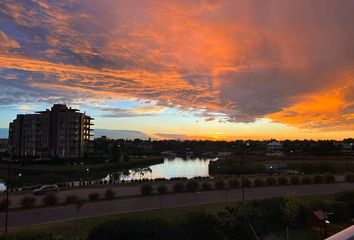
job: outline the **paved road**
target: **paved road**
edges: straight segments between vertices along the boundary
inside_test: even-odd
[[[134,185],[122,184],[120,185],[109,185],[91,186],[87,188],[76,188],[60,191],[59,191],[57,195],[60,203],[64,203],[66,201],[66,197],[70,195],[76,195],[87,200],[90,193],[99,193],[102,197],[105,191],[110,188],[116,193],[116,197],[122,197],[135,196],[141,194],[140,189],[140,185]],[[32,192],[27,192],[23,193],[11,193],[10,196],[11,204],[10,208],[17,208],[21,207],[20,200],[25,196],[29,195],[33,196],[37,199],[34,205],[42,205],[42,196],[36,196],[32,195]],[[336,182],[344,182],[344,176],[336,176]],[[5,193],[0,193],[0,199],[5,198]],[[167,183],[164,185],[170,186],[174,183]],[[156,182],[155,185],[159,185]],[[153,184],[155,183],[150,183]]]
[[[85,204],[80,211],[80,218],[84,218],[98,216],[123,213],[145,211],[155,209],[159,209],[160,205],[159,196],[152,196],[148,197],[123,199],[90,203]],[[310,185],[288,186],[283,186],[256,188],[252,188],[246,189],[246,199],[258,199],[279,196],[285,196],[289,195],[294,196],[334,193],[345,190],[354,190],[354,183],[338,183],[336,184]],[[58,206],[60,207],[40,208],[30,210],[14,211],[9,211],[9,227],[12,228],[22,227],[34,224],[38,224],[68,220],[73,219],[75,215],[75,206]],[[221,202],[225,202],[226,191],[208,191],[210,192],[190,193],[186,193],[166,195],[161,198],[161,208],[171,208],[185,206],[198,205]],[[241,199],[241,189],[228,191],[227,201],[236,201]],[[4,229],[4,214],[0,214],[0,229]]]

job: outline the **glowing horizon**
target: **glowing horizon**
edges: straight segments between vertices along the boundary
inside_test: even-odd
[[[313,0],[285,1],[275,0],[263,1],[219,0],[176,1],[138,0],[65,0],[57,1],[35,0],[27,1],[5,0],[0,3],[0,117],[0,127],[8,127],[8,123],[19,113],[30,113],[48,108],[54,103],[65,103],[86,112],[96,119],[95,128],[130,130],[141,131],[154,138],[229,140],[240,139],[339,139],[354,137],[354,30],[352,26],[354,5],[353,1]]]

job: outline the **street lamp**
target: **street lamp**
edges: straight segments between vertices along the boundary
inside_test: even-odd
[[[244,167],[244,146],[243,141],[240,146],[241,148],[241,180],[242,196],[242,203],[244,206],[245,200],[245,190],[243,177]],[[247,141],[246,146],[249,146],[249,144]]]
[[[91,184],[90,175],[89,176],[90,169],[88,168],[86,168],[87,176],[87,181],[88,179],[87,183],[88,185]]]
[[[8,216],[9,200],[10,183],[10,167],[11,161],[9,158],[8,162],[7,175],[6,198],[6,205],[5,222],[5,235],[7,234],[8,228]]]

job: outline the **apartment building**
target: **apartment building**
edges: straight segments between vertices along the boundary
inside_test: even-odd
[[[19,114],[16,119],[11,122],[9,126],[9,141],[14,154],[20,156],[34,156],[42,158],[54,157],[56,156],[60,158],[79,158],[84,156],[89,151],[89,142],[92,130],[93,119],[84,113],[80,113],[79,110],[70,108],[62,104],[54,104],[52,108],[32,114]]]

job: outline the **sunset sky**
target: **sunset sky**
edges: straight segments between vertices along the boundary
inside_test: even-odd
[[[342,139],[354,136],[354,0],[185,0],[173,1],[151,0],[0,0],[0,128],[7,128],[10,121],[19,113],[30,113],[48,108],[54,103],[65,103],[86,112],[95,118],[95,128],[134,130],[142,131],[153,138],[206,139],[303,139]]]

